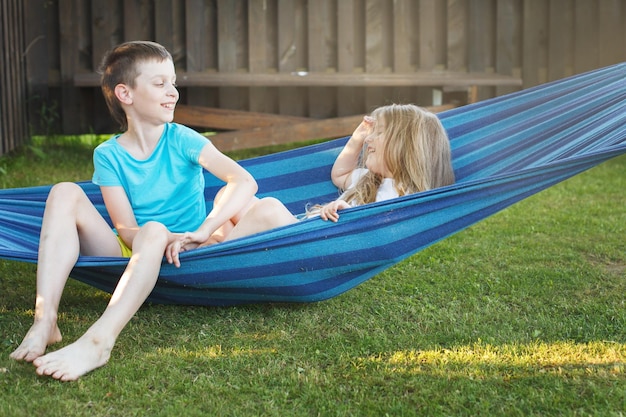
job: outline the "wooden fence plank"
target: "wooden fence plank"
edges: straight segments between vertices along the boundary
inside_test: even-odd
[[[525,0],[523,14],[523,27],[524,37],[523,52],[524,59],[523,72],[524,87],[529,87],[537,85],[547,81],[547,59],[548,54],[547,45],[547,25],[548,3],[543,0]]]
[[[413,29],[415,27],[414,22],[418,12],[418,3],[412,0],[398,0],[393,3],[392,25],[393,35],[393,63],[392,67],[394,72],[407,73],[414,71],[417,67],[419,56],[419,38]],[[412,87],[397,87],[392,90],[394,100],[401,103],[411,103],[416,102],[418,88]]]
[[[15,148],[16,144],[13,135],[13,116],[10,110],[12,106],[11,101],[14,93],[11,90],[12,81],[11,77],[5,69],[9,64],[11,58],[6,52],[10,42],[7,35],[8,29],[12,28],[11,22],[15,17],[9,9],[9,3],[4,2],[0,4],[0,48],[0,64],[4,70],[0,74],[0,87],[3,93],[0,97],[0,155],[1,155]]]
[[[91,19],[92,59],[92,65],[94,69],[98,69],[105,53],[115,46],[123,41],[123,19],[122,14],[123,10],[120,2],[110,2],[104,3],[97,0],[92,0],[91,9]],[[101,94],[99,90],[95,90],[90,92],[93,108],[93,115],[105,114],[109,114],[108,108],[103,100],[95,100],[92,98]],[[98,118],[91,123],[97,131],[103,130],[110,126],[113,128],[118,126],[111,125],[110,118]],[[83,16],[88,16],[88,10],[80,9]],[[77,22],[85,21],[85,19],[78,17]],[[87,128],[87,126],[83,126],[83,130]],[[71,71],[76,71],[74,67]]]
[[[548,40],[550,53],[548,59],[548,75],[549,79],[559,79],[573,74],[574,57],[573,50],[574,19],[573,6],[574,0],[551,0],[549,10],[549,21]]]
[[[26,97],[26,78],[22,55],[25,47],[23,35],[24,31],[24,14],[23,3],[18,0],[6,1],[0,3],[0,66],[2,70],[0,74],[0,90],[2,94],[0,98],[0,155],[16,148],[27,140]]]
[[[155,0],[155,29],[154,40],[164,46],[173,56],[175,64],[177,63],[176,51],[175,28],[176,27],[175,22],[174,8],[175,3],[167,0]]]
[[[599,22],[598,26],[599,32],[598,43],[599,59],[598,66],[606,66],[618,63],[622,60],[618,58],[622,50],[626,49],[626,45],[624,41],[624,36],[626,32],[624,25],[626,18],[626,2],[618,0],[605,0],[599,3]]]
[[[337,38],[334,32],[337,26],[335,8],[332,4],[334,0],[316,0],[307,2],[308,44],[308,71],[325,72],[336,69],[336,42],[332,41]],[[336,91],[325,87],[321,87],[309,91],[309,116],[315,118],[325,118],[337,113],[336,104]]]
[[[214,43],[206,40],[217,38],[217,27],[216,4],[215,0],[186,0],[185,9],[186,51],[186,70],[196,72],[217,68],[217,51]],[[194,105],[209,106],[213,107],[217,106],[217,88],[202,87],[187,90],[187,103]]]
[[[248,34],[248,71],[252,74],[258,72],[262,73],[267,71],[266,52],[268,32],[267,27],[267,3],[263,0],[248,0],[248,26],[247,30]],[[266,111],[263,96],[269,92],[266,86],[249,88],[249,109],[252,111]]]
[[[393,70],[396,72],[409,72],[415,69],[413,66],[415,51],[412,30],[412,1],[400,0],[393,3],[393,18],[392,31],[394,40],[392,44],[393,50]]]
[[[218,20],[218,37],[219,41],[218,52],[218,71],[227,72],[233,72],[238,70],[237,59],[237,38],[236,33],[238,26],[236,8],[236,3],[229,0],[217,0]]]
[[[495,39],[496,32],[494,15],[495,7],[493,0],[486,1],[480,0],[471,0],[469,12],[470,35],[469,46],[469,70],[472,72],[494,72],[495,63],[494,59]],[[483,100],[495,94],[495,92],[487,87],[479,89],[477,100]]]
[[[270,41],[274,31],[275,22],[273,19],[275,11],[274,2],[267,0],[249,0],[248,7],[248,69],[251,74],[267,72],[270,69],[276,68],[270,60],[270,56],[273,50],[270,46]],[[268,112],[274,112],[278,110],[276,92],[263,86],[250,88],[249,106],[251,111]]]
[[[62,127],[64,132],[73,133],[77,133],[84,127],[85,121],[85,112],[81,110],[81,106],[78,95],[78,91],[72,86],[73,82],[72,78],[77,68],[77,55],[75,51],[79,50],[78,35],[79,31],[78,27],[79,23],[84,16],[80,14],[82,11],[76,1],[70,0],[60,0],[58,4],[59,10],[59,14],[67,18],[61,21],[60,30],[60,47],[62,51],[69,51],[60,55],[59,69],[61,89],[61,98],[60,107]]]
[[[49,69],[51,66],[50,59],[52,55],[48,50],[48,45],[46,41],[48,26],[54,24],[50,21],[48,8],[42,7],[41,0],[24,0],[25,22],[39,22],[39,24],[24,24],[25,36],[25,62],[38,62],[38,65],[26,65],[26,79],[28,86],[28,119],[36,132],[44,132],[48,130],[59,130],[58,126],[50,125],[58,122],[58,120],[45,121],[41,113],[43,109],[50,105],[50,90],[48,84]]]
[[[366,0],[365,21],[365,69],[366,73],[382,74],[382,73],[391,73],[393,62],[391,55],[393,51],[389,30],[392,22],[389,7],[390,2],[387,0]],[[388,92],[382,87],[374,87],[366,89],[365,104],[367,109],[371,109],[385,104],[385,98]]]
[[[338,27],[337,40],[337,70],[341,73],[353,73],[359,66],[357,56],[362,48],[359,44],[359,40],[362,39],[362,34],[356,32],[357,28],[362,26],[357,25],[357,20],[362,18],[362,14],[358,14],[356,9],[357,5],[355,0],[345,0],[337,2],[337,16],[340,23]],[[362,89],[358,89],[351,87],[338,87],[337,92],[338,116],[352,115],[363,112],[363,104],[364,94]],[[362,66],[358,70],[363,70]]]
[[[122,20],[122,12],[119,2],[109,2],[105,3],[96,0],[92,0],[91,5],[91,22],[92,54],[92,64],[94,68],[98,68],[102,58],[106,52],[116,45],[122,42],[122,36],[123,30],[121,26]],[[88,10],[80,9],[82,16],[77,16],[76,22],[81,22],[88,14]],[[73,29],[73,34],[77,35],[77,29]],[[75,57],[67,57],[67,59],[75,59]],[[72,5],[76,8],[78,2]],[[76,68],[72,67],[72,71]]]
[[[418,68],[423,71],[431,71],[436,69],[438,64],[444,64],[444,62],[438,62],[438,51],[440,46],[437,40],[440,25],[444,31],[446,27],[437,21],[437,3],[444,4],[435,0],[419,0],[419,21],[419,33],[418,37],[419,51]],[[428,88],[420,88],[417,92],[417,103],[433,103],[433,99],[438,102],[439,98],[434,97],[434,93],[442,93],[439,89],[435,90]]]
[[[250,73],[259,72],[263,72],[267,69],[266,54],[268,31],[267,24],[268,16],[267,2],[264,0],[249,0],[248,5],[248,69]]]
[[[576,0],[574,6],[575,20],[574,43],[575,47],[574,56],[574,71],[577,73],[588,71],[599,65],[598,24],[598,8],[596,3],[585,0]]]
[[[496,16],[496,51],[495,55],[496,61],[496,72],[499,74],[513,75],[515,70],[520,67],[521,57],[518,53],[521,45],[521,29],[515,16],[520,16],[520,9],[521,5],[519,0],[500,0],[495,4],[497,5]],[[497,95],[503,95],[515,91],[514,87],[499,87],[495,90]]]
[[[435,22],[436,38],[435,40],[436,68],[445,68],[447,58],[446,43],[446,36],[447,32],[446,19],[447,9],[445,1],[437,0],[435,3]]]
[[[447,70],[463,72],[467,70],[467,61],[468,63],[467,53],[468,49],[467,44],[467,35],[468,31],[467,22],[468,18],[467,3],[465,0],[448,0],[447,5]]]
[[[306,20],[305,12],[306,6],[304,0],[278,0],[278,42],[278,69],[280,73],[291,73],[306,68],[306,34],[301,30]],[[278,92],[279,112],[283,114],[302,116],[308,114],[308,107],[306,101],[308,94],[307,89],[296,87],[281,87]]]
[[[154,13],[154,2],[143,0],[124,0],[123,5],[123,17],[124,21],[123,32],[124,41],[145,40],[155,40],[155,20],[153,19]]]
[[[419,66],[420,70],[431,70],[435,68],[437,64],[436,45],[437,24],[436,17],[435,0],[419,0]]]
[[[245,15],[245,3],[240,0],[236,1],[230,0],[217,0],[218,30],[218,71],[228,73],[235,73],[240,69],[238,59],[239,54],[238,51],[238,45],[245,44],[239,39],[246,39],[242,20]],[[224,87],[219,89],[219,106],[224,108],[239,109],[248,107],[247,90],[240,88]]]

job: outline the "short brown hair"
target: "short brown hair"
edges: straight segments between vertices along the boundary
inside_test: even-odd
[[[139,74],[137,68],[137,64],[149,60],[155,60],[159,61],[172,60],[171,54],[161,45],[157,43],[149,41],[129,41],[121,44],[115,47],[104,55],[99,71],[101,75],[101,88],[107,105],[111,114],[115,121],[119,123],[122,130],[127,130],[128,126],[126,115],[121,105],[115,95],[115,87],[119,84],[124,84],[130,87],[134,87],[135,80]]]

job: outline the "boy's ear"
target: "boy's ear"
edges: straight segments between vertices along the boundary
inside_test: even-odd
[[[132,95],[130,89],[124,84],[119,84],[115,86],[115,95],[120,102],[124,104],[132,104]]]

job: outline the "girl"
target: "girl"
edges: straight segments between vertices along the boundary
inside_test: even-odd
[[[324,220],[338,221],[340,210],[448,185],[455,182],[449,141],[445,130],[437,116],[417,106],[392,104],[378,108],[364,118],[338,156],[332,168],[331,177],[334,184],[343,192],[338,199],[325,205],[314,207],[307,215],[318,215]],[[278,200],[270,197],[261,199],[251,208],[225,236],[223,240],[229,240],[297,222],[297,218]]]

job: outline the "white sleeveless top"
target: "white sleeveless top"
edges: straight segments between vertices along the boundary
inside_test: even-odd
[[[394,198],[399,197],[399,195],[394,186],[394,182],[392,178],[384,178],[381,184],[378,189],[376,197],[376,201],[382,201]],[[363,168],[357,168],[352,172],[351,179],[351,184],[348,190],[354,187],[361,177],[362,177],[370,170]],[[356,206],[355,202],[350,202],[351,206]]]

